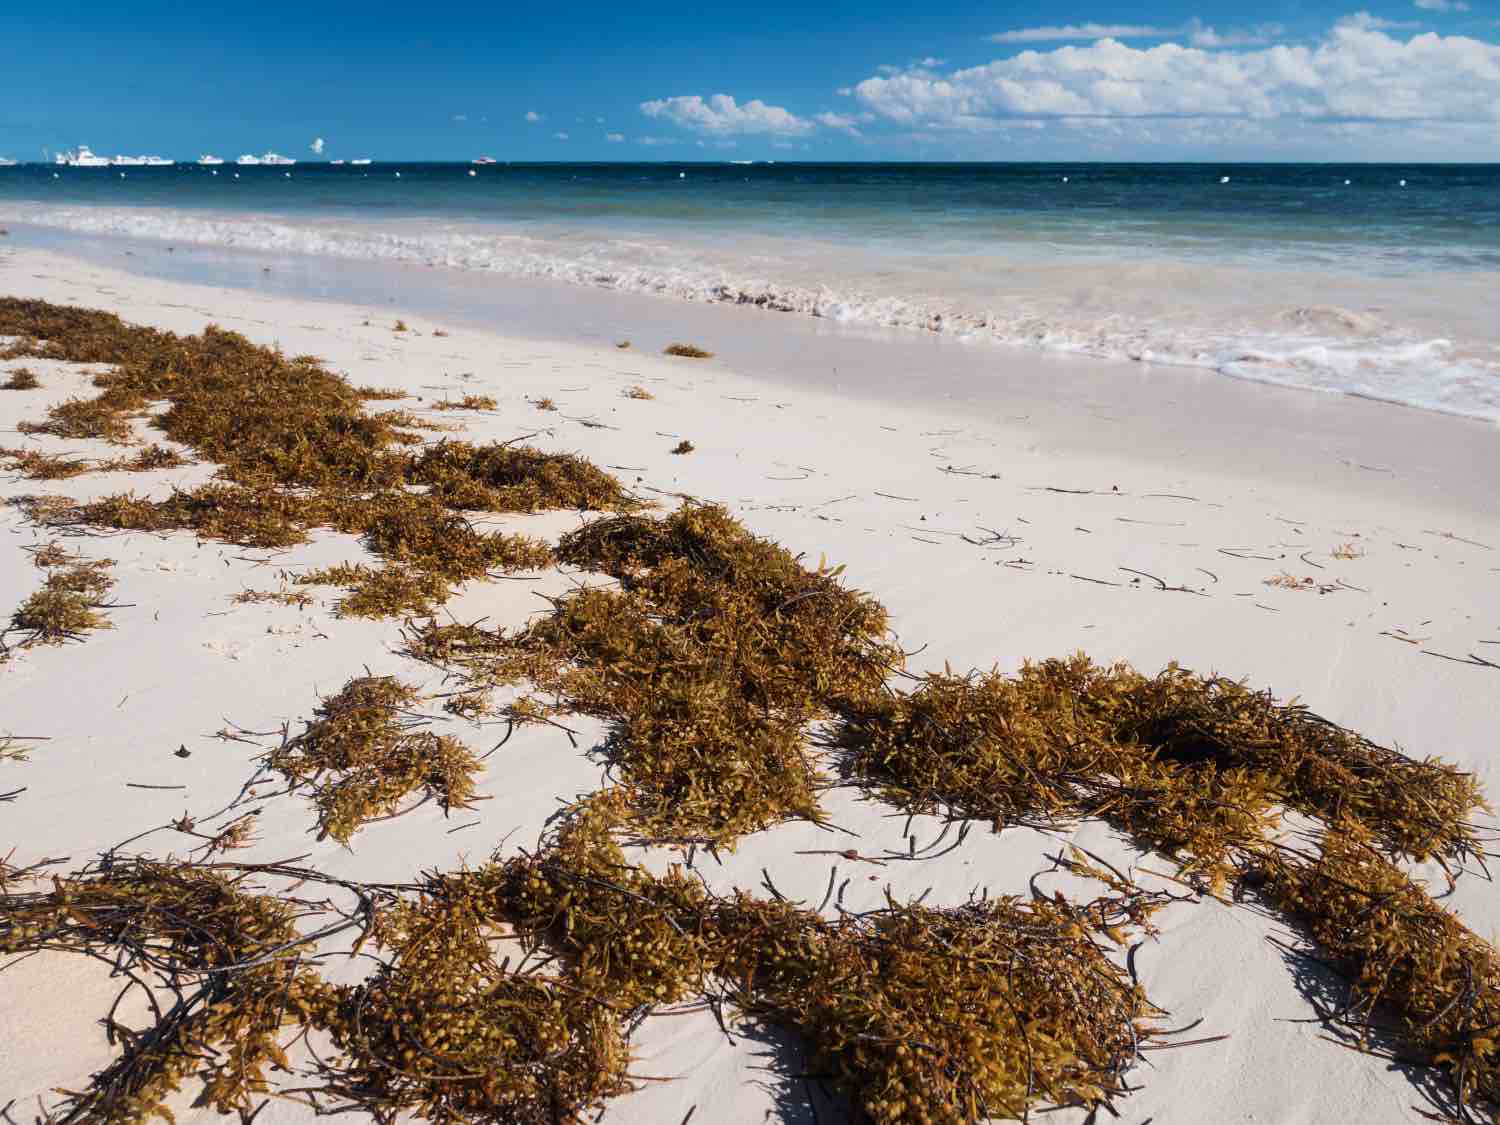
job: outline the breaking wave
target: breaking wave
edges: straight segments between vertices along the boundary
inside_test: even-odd
[[[1430,318],[1405,318],[1387,307],[1372,312],[1331,304],[1275,302],[1275,285],[1260,285],[1254,299],[1206,301],[1203,294],[1222,283],[1209,266],[1169,262],[1153,275],[1136,268],[1114,275],[1100,263],[999,268],[994,261],[945,289],[941,265],[903,271],[899,254],[881,258],[882,269],[829,267],[847,247],[832,245],[819,255],[757,252],[756,245],[689,245],[674,235],[624,237],[595,230],[520,232],[490,225],[391,219],[382,223],[276,218],[151,208],[9,204],[7,218],[83,234],[158,240],[257,251],[411,263],[804,315],[853,324],[941,333],[1046,351],[1211,369],[1238,378],[1363,397],[1500,422],[1500,341],[1454,340],[1454,332],[1436,333]],[[968,263],[958,260],[949,272],[962,275]],[[756,275],[782,267],[774,278]],[[1235,284],[1246,291],[1242,270]]]

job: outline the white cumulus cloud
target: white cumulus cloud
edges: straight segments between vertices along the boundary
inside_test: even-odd
[[[1284,34],[1285,28],[1279,24],[1269,23],[1247,28],[1216,29],[1195,18],[1182,25],[1170,26],[1089,23],[1014,29],[989,36],[991,42],[1017,44],[1048,42],[1184,38],[1193,46],[1214,48],[1263,45]],[[942,60],[923,60],[923,64],[940,64]],[[1448,0],[1429,0],[1429,2],[1448,2]]]
[[[619,133],[610,133],[606,135],[606,141],[610,143],[623,143],[625,139],[624,135]]]
[[[1482,123],[1500,138],[1500,45],[1471,38],[1424,33],[1404,40],[1386,34],[1382,24],[1363,13],[1339,22],[1315,45],[1277,45],[1255,50],[1221,50],[1174,43],[1138,48],[1111,38],[1044,51],[1032,51],[943,75],[912,73],[869,77],[854,88],[860,104],[891,122],[917,127],[982,131],[1017,118],[1105,121],[1161,119],[1213,119],[1324,125],[1337,122],[1437,121]]]
[[[317,137],[311,143],[309,147],[314,154],[322,155],[326,143],[322,137]]]
[[[564,131],[560,131],[553,134],[554,139],[561,141],[565,141],[569,140],[569,133]]]
[[[1470,5],[1464,0],[1414,0],[1415,6],[1420,9],[1441,12],[1466,12],[1470,11]]]
[[[1421,26],[1420,21],[1401,21],[1375,16],[1367,11],[1358,11],[1340,18],[1335,24],[1335,28],[1352,28],[1360,30],[1394,30],[1413,29]]]
[[[544,119],[542,115],[533,110],[528,110],[524,116],[524,120],[533,124],[538,123]]]
[[[673,97],[643,102],[640,107],[645,116],[671,121],[676,124],[699,132],[718,135],[745,134],[802,135],[813,131],[814,124],[781,107],[768,105],[757,98],[740,105],[731,95],[717,94],[705,99],[697,95]]]
[[[1091,22],[1083,24],[1055,25],[1016,29],[989,35],[990,41],[1001,43],[1025,43],[1081,40],[1163,38],[1174,34],[1175,29],[1148,25],[1105,24]]]
[[[853,116],[831,112],[822,112],[815,115],[813,119],[817,124],[829,129],[845,132],[854,136],[860,135],[857,118]]]
[[[1259,46],[1273,42],[1285,34],[1284,25],[1274,23],[1267,23],[1248,28],[1235,28],[1219,30],[1195,20],[1186,29],[1188,41],[1193,46],[1205,48],[1221,48]]]

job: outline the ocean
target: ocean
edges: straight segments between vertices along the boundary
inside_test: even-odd
[[[34,165],[0,168],[0,225],[290,254],[409,263],[514,279],[540,278],[690,301],[724,303],[861,325],[946,334],[996,346],[996,371],[1015,347],[1209,369],[1234,377],[1366,397],[1494,421],[1500,416],[1500,165],[824,164],[758,163],[613,164],[405,164],[95,169]]]

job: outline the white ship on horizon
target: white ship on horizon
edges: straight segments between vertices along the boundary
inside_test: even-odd
[[[80,144],[76,150],[69,150],[56,154],[55,163],[59,165],[79,167],[91,167],[95,168],[108,167],[110,163],[108,158],[94,154],[88,146]]]
[[[121,154],[110,158],[110,165],[116,167],[167,167],[176,165],[174,160],[154,155],[142,156]]]
[[[476,165],[494,165],[499,163],[495,158],[488,156],[481,156],[472,160],[472,163]]]
[[[236,159],[236,164],[243,166],[255,166],[261,163],[260,157],[250,154],[242,154]]]
[[[297,163],[296,159],[283,156],[272,151],[268,151],[260,157],[260,163],[264,165],[275,166],[291,166]]]
[[[0,167],[12,167],[17,166],[18,162],[13,159],[5,157],[0,157]]]
[[[369,158],[357,158],[350,161],[350,165],[364,166],[372,164],[373,161]]]
[[[202,166],[212,166],[221,165],[224,163],[223,159],[211,154],[202,154],[198,159],[197,163]]]
[[[331,166],[345,165],[346,161],[342,159],[334,159],[329,162]]]

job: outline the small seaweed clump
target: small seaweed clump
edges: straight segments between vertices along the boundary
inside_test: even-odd
[[[664,348],[664,354],[677,357],[702,359],[712,357],[714,353],[690,344],[673,343]]]
[[[458,400],[443,400],[433,404],[432,409],[442,411],[464,410],[489,411],[497,409],[499,403],[492,396],[469,394]]]
[[[87,460],[46,453],[39,450],[16,448],[0,448],[0,458],[7,462],[7,467],[28,479],[41,480],[57,480],[70,479],[90,471],[91,465]]]
[[[96,463],[81,459],[29,449],[0,448],[0,458],[8,461],[10,467],[28,479],[53,480],[69,479],[91,471],[105,471],[142,472],[187,465],[187,460],[174,451],[152,443],[130,458],[116,458]]]
[[[1478,1099],[1500,1107],[1500,955],[1386,858],[1368,831],[1357,822],[1331,825],[1315,858],[1279,849],[1257,872],[1269,897],[1314,939],[1320,956],[1350,981],[1350,994],[1333,1019],[1355,1030],[1366,1047],[1371,1035],[1390,1035],[1388,1012],[1397,1016],[1397,1034],[1410,1053],[1450,1073],[1454,1099],[1453,1120],[1473,1120],[1465,1108]]]
[[[339,693],[323,701],[305,732],[267,754],[266,765],[286,777],[294,788],[309,788],[319,813],[320,836],[330,836],[346,845],[365,822],[395,814],[404,799],[420,789],[446,809],[469,807],[474,797],[474,777],[480,765],[458,740],[416,728],[422,720],[409,711],[419,698],[415,690],[390,677],[365,677],[350,680]]]
[[[106,571],[113,565],[112,560],[61,560],[54,562],[52,553],[37,552],[36,565],[52,569],[42,587],[27,598],[14,613],[8,627],[0,632],[0,660],[13,648],[28,648],[40,644],[58,645],[70,640],[79,640],[89,632],[110,628],[112,624],[99,611],[110,607],[104,598],[115,583]],[[12,633],[23,634],[17,645],[8,647],[5,639]]]
[[[326,1004],[326,986],[291,952],[306,942],[295,924],[301,905],[294,900],[246,892],[240,877],[194,865],[115,858],[83,872],[54,879],[46,890],[0,863],[0,954],[10,955],[45,950],[86,954],[103,960],[126,980],[122,994],[136,987],[167,992],[176,1002],[153,1006],[158,1022],[142,1032],[117,1023],[113,1006],[104,1024],[122,1052],[94,1077],[86,1090],[68,1095],[60,1119],[141,1124],[156,1116],[172,1119],[165,1100],[194,1074],[203,1082],[198,1104],[248,1116],[268,1089],[267,1069],[290,1066],[277,1037],[285,1025],[298,1023]]]
[[[645,388],[639,385],[632,385],[623,392],[624,397],[634,400],[653,400],[656,396]]]
[[[131,457],[114,459],[100,466],[105,471],[142,472],[180,467],[189,463],[186,457],[174,450],[153,443],[143,448]]]
[[[459,876],[470,886],[484,889],[492,914],[509,919],[530,950],[545,945],[568,957],[568,978],[586,995],[605,998],[623,1014],[658,1004],[672,1003],[703,990],[705,977],[715,964],[716,935],[707,917],[709,898],[702,884],[677,866],[661,877],[629,863],[613,837],[628,811],[618,791],[597,794],[570,809],[558,828],[538,851]]]
[[[694,452],[696,448],[691,441],[684,439],[669,451],[676,455],[684,455]]]
[[[488,1121],[502,1125],[584,1121],[609,1098],[632,1089],[626,1073],[629,1057],[618,1018],[608,1007],[566,985],[536,973],[517,972],[497,960],[492,944],[498,933],[486,910],[476,908],[465,884],[451,879],[414,902],[402,902],[379,914],[372,932],[376,944],[390,952],[390,959],[364,984],[342,988],[321,1021],[343,1054],[324,1077],[321,1090],[368,1110],[377,1120],[391,1120],[398,1112],[436,1121]]]
[[[35,373],[25,367],[14,369],[4,383],[0,383],[0,390],[26,390],[37,389],[42,385]]]
[[[311,596],[299,591],[259,591],[246,589],[230,598],[236,604],[275,604],[302,609],[309,607],[313,601]]]
[[[22,433],[44,434],[71,439],[101,439],[114,444],[128,444],[132,437],[131,419],[141,414],[148,401],[132,388],[120,386],[92,399],[72,398],[51,408],[45,422],[21,422],[17,427]]]

